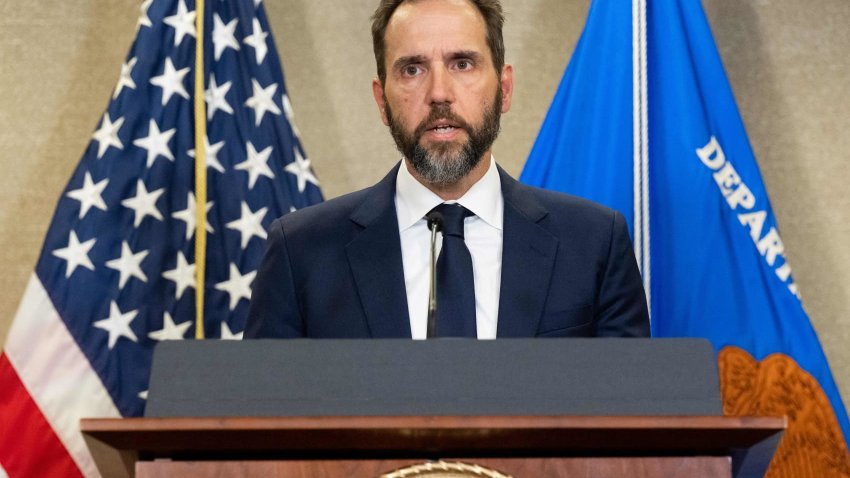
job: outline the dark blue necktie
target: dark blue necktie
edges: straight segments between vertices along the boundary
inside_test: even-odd
[[[471,256],[464,239],[464,218],[474,214],[459,204],[442,204],[433,209],[443,214],[443,239],[441,251],[437,261],[437,306],[438,314],[437,337],[477,337],[474,280]]]

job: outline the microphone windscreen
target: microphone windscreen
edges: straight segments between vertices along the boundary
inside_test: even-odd
[[[425,216],[429,230],[435,230],[438,232],[442,230],[443,226],[443,215],[438,211],[431,211]]]

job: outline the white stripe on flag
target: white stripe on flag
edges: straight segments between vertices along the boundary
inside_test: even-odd
[[[0,478],[9,478],[1,463],[0,466]]]
[[[5,349],[7,356],[32,398],[85,476],[90,477],[100,476],[79,430],[79,419],[94,417],[121,417],[107,391],[59,316],[38,277],[33,273],[30,280],[9,333]]]

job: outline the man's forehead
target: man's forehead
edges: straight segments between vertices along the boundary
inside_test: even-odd
[[[441,46],[443,51],[474,51],[481,50],[482,55],[488,53],[486,45],[486,24],[481,13],[469,0],[408,0],[400,5],[392,14],[385,33],[385,41],[388,51],[394,51],[394,56],[404,56],[430,54],[430,51],[416,51],[422,48],[432,48]]]
[[[392,14],[388,23],[388,28],[392,28],[394,24],[407,24],[428,16],[437,16],[441,15],[451,17],[456,17],[459,21],[470,25],[479,24],[484,25],[484,20],[483,16],[476,6],[469,0],[407,0],[400,4]]]

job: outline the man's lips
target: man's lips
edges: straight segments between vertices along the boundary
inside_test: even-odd
[[[439,120],[429,124],[426,130],[431,131],[447,131],[451,129],[456,129],[461,127],[458,123],[448,120]]]
[[[465,129],[460,123],[446,119],[442,119],[428,124],[424,131],[425,135],[433,139],[439,139],[448,140],[453,139],[461,133],[465,131]]]

